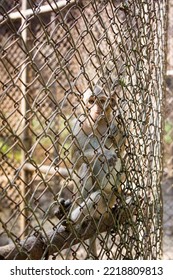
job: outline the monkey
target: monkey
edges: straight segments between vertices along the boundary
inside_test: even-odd
[[[74,189],[75,197],[74,201],[71,205],[67,203],[69,211],[66,218],[75,226],[83,223],[87,217],[94,219],[97,223],[101,217],[106,217],[115,204],[117,197],[121,192],[121,184],[123,181],[122,162],[125,143],[125,134],[121,126],[122,124],[118,113],[116,117],[117,110],[115,110],[116,102],[116,96],[113,94],[108,94],[100,85],[95,85],[93,90],[89,88],[84,92],[81,104],[83,111],[75,120],[73,130],[72,128],[73,142],[71,148],[71,155],[73,167],[73,180],[75,185]],[[96,257],[96,247],[94,238],[90,240],[92,256]],[[65,205],[64,199],[62,203],[64,207]]]

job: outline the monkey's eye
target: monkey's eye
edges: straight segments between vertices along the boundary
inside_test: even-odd
[[[94,104],[95,100],[94,98],[90,98],[88,101],[89,104],[92,105]]]
[[[113,98],[111,98],[110,101],[112,107],[114,107],[116,104],[116,100]]]
[[[108,104],[105,103],[107,103],[106,100],[108,99],[104,98],[99,98],[99,102],[98,102],[100,107],[105,108],[106,105],[106,108]]]
[[[103,106],[104,105],[106,101],[106,99],[102,98],[101,97],[100,102]]]

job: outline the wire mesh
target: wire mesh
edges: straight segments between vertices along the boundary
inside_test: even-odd
[[[7,259],[88,259],[157,259],[161,257],[162,229],[162,201],[161,197],[162,153],[162,115],[165,65],[165,40],[167,1],[99,1],[95,0],[79,1],[32,1],[11,1],[5,0],[0,3],[0,21],[1,55],[0,59],[1,115],[0,143],[1,147],[0,220],[0,257]],[[91,114],[97,104],[100,111],[95,120]],[[99,97],[104,95],[104,105]],[[89,95],[94,99],[86,101]]]

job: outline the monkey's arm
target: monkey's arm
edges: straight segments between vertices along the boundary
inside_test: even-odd
[[[93,147],[90,143],[89,135],[88,137],[83,131],[79,131],[81,132],[76,136],[75,137],[73,144],[71,148],[71,158],[72,162],[75,166],[75,169],[79,169],[83,163],[90,164],[93,159],[99,154],[100,154],[100,150],[98,149],[94,149],[94,145]]]
[[[98,190],[88,195],[86,199],[75,208],[71,207],[69,214],[69,217],[70,221],[76,224],[79,224],[85,221],[85,219],[89,217],[90,219],[93,218],[97,220],[99,220],[103,215],[107,215],[109,211],[115,203],[116,199],[116,198],[113,193],[108,194],[102,190]]]
[[[100,191],[95,191],[86,198],[83,202],[78,204],[79,203],[75,202],[79,205],[76,207],[75,205],[75,210],[72,206],[70,213],[69,212],[69,217],[70,221],[71,221],[76,224],[80,223],[88,216],[93,217],[95,211],[97,211],[98,205],[100,202],[101,196]]]

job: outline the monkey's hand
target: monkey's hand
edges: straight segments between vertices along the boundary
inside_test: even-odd
[[[63,219],[62,218],[67,216],[67,214],[69,211],[72,204],[71,200],[69,199],[65,200],[64,198],[60,198],[59,203],[59,208],[54,212],[55,216],[59,219]]]

